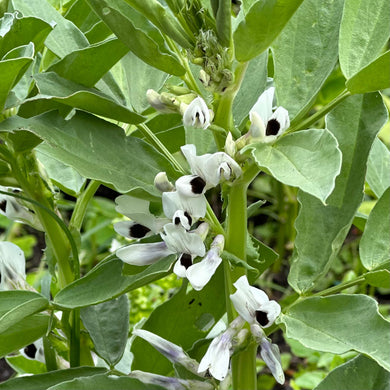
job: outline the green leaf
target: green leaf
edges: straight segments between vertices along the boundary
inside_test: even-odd
[[[378,138],[376,138],[373,143],[372,148],[370,152],[368,161],[367,165],[367,169],[366,180],[371,189],[379,199],[382,195],[386,189],[390,187],[390,153],[388,149],[384,143]]]
[[[226,47],[230,47],[231,33],[231,24],[232,4],[231,0],[218,0],[218,6],[216,10],[215,14],[217,33],[219,39],[221,44]]]
[[[336,137],[343,156],[341,172],[336,179],[335,189],[327,200],[326,206],[311,195],[299,192],[298,198],[301,208],[295,223],[297,233],[289,277],[289,284],[298,292],[305,292],[313,288],[316,281],[322,277],[328,270],[331,262],[337,254],[347,234],[357,210],[362,200],[366,163],[371,146],[377,133],[385,122],[387,117],[387,113],[379,94],[372,94],[351,96],[345,100],[326,117],[326,127]]]
[[[26,317],[0,334],[0,358],[20,349],[25,346],[30,344],[44,335],[47,331],[50,317],[42,314],[34,314],[34,315]],[[0,389],[2,389],[1,384],[0,385]]]
[[[143,121],[144,117],[140,116],[121,104],[115,101],[110,97],[99,91],[93,88],[88,88],[63,78],[52,72],[41,73],[34,76],[38,89],[40,93],[27,100],[26,104],[40,100],[51,100],[92,113],[122,122],[135,124]]]
[[[195,342],[201,338],[204,338],[210,330],[212,326],[216,324],[225,311],[225,301],[224,292],[221,286],[223,282],[223,269],[221,265],[208,284],[200,291],[193,290],[187,293],[185,288],[183,288],[169,300],[155,309],[145,323],[142,328],[158,335],[180,346],[185,350],[190,349]],[[172,364],[161,354],[143,339],[137,338],[133,342],[131,351],[134,353],[134,360],[132,366],[132,370],[141,370],[161,374],[168,374],[172,369]]]
[[[52,29],[51,25],[40,19],[33,17],[18,17],[14,14],[7,14],[2,20],[2,25],[6,22],[9,29],[4,35],[4,28],[0,38],[0,59],[7,53],[14,48],[29,44],[31,41],[37,50],[40,50],[45,39]]]
[[[82,188],[85,183],[86,179],[81,176],[75,169],[62,163],[51,156],[50,153],[51,147],[45,143],[41,143],[35,150],[35,154],[44,167],[50,179],[62,190],[66,193],[75,196],[79,194]]]
[[[20,374],[41,374],[47,372],[46,364],[39,361],[27,358],[21,355],[17,356],[10,356],[6,358],[7,363],[17,372]]]
[[[184,128],[185,136],[185,144],[193,144],[196,146],[197,154],[198,155],[209,153],[215,153],[217,150],[214,139],[213,133],[210,131],[199,131],[200,129],[189,127]],[[184,145],[183,142],[180,146]]]
[[[111,71],[114,77],[124,94],[127,100],[127,106],[132,107],[136,112],[140,113],[150,106],[146,97],[146,93],[148,89],[152,89],[159,91],[168,77],[168,75],[160,70],[153,67],[144,62],[131,52],[128,52]]]
[[[0,291],[0,334],[24,318],[45,309],[49,304],[48,300],[41,295],[35,292],[14,290],[15,291]]]
[[[59,292],[55,297],[54,302],[57,306],[70,309],[88,306],[100,303],[117,297],[127,292],[143,286],[168,275],[170,269],[175,256],[169,256],[153,264],[134,275],[122,275],[124,263],[118,259],[111,260],[97,266],[82,278],[70,284]],[[99,285],[98,289],[94,288]]]
[[[86,376],[80,378],[76,378],[72,380],[64,381],[53,386],[47,390],[96,390],[111,389],[152,390],[165,390],[161,387],[156,385],[149,384],[145,384],[134,378],[124,377],[115,377],[111,375],[107,377],[107,374],[98,374],[100,375]]]
[[[155,175],[161,171],[166,171],[169,176],[176,176],[167,160],[150,145],[139,139],[130,136],[126,137],[123,130],[115,125],[88,114],[80,112],[75,115],[69,120],[64,120],[55,112],[50,112],[36,117],[27,119],[16,117],[10,118],[0,124],[0,130],[7,130],[24,129],[32,132],[47,142],[52,148],[52,156],[67,165],[76,169],[82,176],[111,184],[120,192],[126,192],[136,188],[141,188],[154,195],[160,195],[153,185]]]
[[[267,71],[268,53],[267,51],[249,61],[247,70],[246,71],[241,86],[234,99],[233,106],[233,117],[237,126],[240,126],[244,120],[249,116],[249,112],[263,91],[265,90],[267,78]]]
[[[366,269],[371,270],[379,267],[390,259],[390,217],[390,187],[383,194],[369,215],[360,243],[359,252],[362,264]]]
[[[324,203],[334,188],[336,176],[340,173],[341,163],[341,155],[337,141],[333,134],[327,130],[310,129],[289,134],[280,138],[274,144],[262,142],[248,145],[244,150],[251,150],[251,154],[259,167],[266,170],[275,178],[285,184],[298,187],[302,190],[318,198]]]
[[[234,33],[234,38],[235,54],[238,61],[245,62],[257,56],[268,48],[279,34],[300,5],[303,0],[259,0],[253,4],[245,16],[245,20],[240,23]]]
[[[348,80],[347,79],[346,85],[349,91],[353,94],[363,93],[375,91],[390,88],[390,72],[387,70],[390,69],[390,51],[388,51],[379,57],[374,61],[362,69]]]
[[[387,0],[345,0],[344,9],[341,24],[339,42],[339,58],[342,71],[347,78],[351,78],[355,74],[374,60],[379,54],[389,37],[390,13],[390,2]]]
[[[390,271],[389,271],[385,269],[381,269],[383,270],[372,271],[365,274],[364,275],[365,278],[368,284],[372,285],[372,286],[384,288],[389,288],[390,284]]]
[[[8,96],[11,89],[15,86],[32,62],[33,60],[33,55],[34,47],[32,43],[24,47],[27,48],[28,46],[31,50],[30,53],[25,51],[25,55],[18,57],[13,57],[16,53],[12,53],[12,51],[7,53],[8,58],[0,61],[0,114],[3,109]]]
[[[105,368],[99,367],[80,367],[76,368],[72,368],[54,371],[38,375],[15,378],[2,383],[0,383],[0,390],[18,390],[22,389],[35,390],[45,390],[52,386],[62,382],[69,381],[75,378],[93,376],[91,375],[101,374],[107,371]]]
[[[368,355],[384,368],[390,370],[389,348],[390,338],[390,322],[386,321],[378,312],[378,303],[373,299],[365,295],[349,295],[345,294],[326,297],[313,297],[305,299],[291,306],[286,313],[281,315],[278,320],[286,327],[286,337],[297,340],[305,346],[316,350],[341,354],[353,350]]]
[[[46,39],[45,44],[51,51],[61,58],[72,52],[73,50],[83,48],[88,46],[89,42],[78,28],[70,21],[66,19],[50,5],[47,1],[37,0],[30,0],[27,2],[24,0],[12,0],[12,2],[14,9],[20,11],[25,16],[32,16],[42,19],[51,25],[55,21],[55,27]]]
[[[142,15],[132,8],[123,0],[86,0],[91,7],[110,28],[121,41],[127,45],[134,54],[147,63],[155,67],[168,73],[180,76],[184,74],[185,70],[175,56],[166,49],[163,37],[157,28],[156,28]]]
[[[83,323],[90,335],[95,346],[97,354],[101,357],[112,367],[119,362],[123,354],[128,336],[129,326],[129,313],[130,307],[127,295],[122,295],[119,298],[81,309],[80,313]]]
[[[278,103],[289,111],[290,119],[298,117],[307,109],[334,68],[338,58],[338,40],[339,28],[344,0],[338,0],[306,0],[293,16],[272,46],[274,63],[274,79]]]
[[[328,376],[313,390],[329,390],[342,389],[365,390],[390,390],[390,373],[385,370],[374,361],[363,355],[360,355],[336,368],[328,374]]]
[[[129,51],[129,48],[116,38],[111,38],[103,42],[100,42],[84,48],[73,51],[62,59],[47,69],[47,72],[55,72],[60,76],[76,83],[84,85],[88,87],[92,87]]]

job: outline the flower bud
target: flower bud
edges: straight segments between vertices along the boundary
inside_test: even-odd
[[[169,180],[167,176],[166,172],[160,172],[155,176],[154,183],[155,186],[159,191],[164,192],[169,192],[174,190],[174,186]]]
[[[205,102],[201,97],[198,97],[192,101],[188,106],[185,111],[183,115],[183,122],[185,127],[190,127],[201,128],[206,129],[210,124],[210,113],[208,108]]]
[[[233,158],[234,158],[237,151],[237,147],[236,144],[233,139],[231,132],[229,132],[226,138],[224,149],[227,154]]]
[[[148,89],[146,93],[146,96],[149,104],[158,111],[162,112],[163,113],[172,113],[177,112],[177,111],[174,105],[170,100],[165,97],[164,99],[162,95],[152,89]]]

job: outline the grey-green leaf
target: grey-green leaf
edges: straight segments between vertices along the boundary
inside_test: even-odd
[[[35,315],[27,316],[0,334],[0,358],[20,349],[25,346],[30,344],[41,337],[46,334],[49,324],[49,316],[41,314],[33,314]]]
[[[298,187],[302,190],[318,198],[324,203],[334,188],[336,176],[340,173],[341,163],[341,153],[338,147],[337,141],[333,134],[327,130],[310,129],[289,134],[277,140],[274,144],[266,143],[258,143],[249,145],[245,150],[251,150],[251,153],[256,163],[260,168],[265,169],[275,178],[285,184]]]
[[[363,265],[366,269],[371,270],[379,267],[390,259],[390,196],[390,187],[383,194],[369,215],[362,238],[361,238],[359,250],[361,260]]]
[[[52,72],[42,73],[34,75],[39,94],[27,100],[27,105],[38,100],[54,101],[92,113],[122,122],[136,124],[141,122],[145,119],[140,115],[135,113],[127,107],[118,102],[96,89],[85,87],[72,81],[63,78]]]
[[[311,195],[299,191],[298,198],[301,208],[295,224],[297,233],[288,281],[297,292],[305,292],[313,288],[317,280],[321,278],[328,270],[331,262],[338,252],[345,238],[362,199],[366,165],[369,152],[376,135],[387,119],[387,113],[379,93],[372,94],[351,96],[345,100],[326,117],[326,127],[336,137],[343,156],[341,173],[336,179],[336,185],[334,190],[327,200],[327,207]]]
[[[52,156],[65,164],[75,168],[82,176],[114,185],[119,192],[127,192],[136,188],[141,188],[153,195],[160,195],[154,186],[154,176],[161,171],[166,171],[169,176],[175,177],[172,167],[165,158],[146,142],[131,136],[126,137],[122,129],[113,124],[88,114],[80,112],[75,115],[69,120],[65,120],[58,116],[56,112],[50,112],[36,117],[27,119],[16,117],[10,118],[0,124],[0,129],[11,131],[18,129],[22,129],[31,131],[52,146]]]
[[[379,287],[388,289],[390,285],[390,271],[386,269],[382,269],[380,270],[372,271],[365,274],[364,275],[365,279],[367,282],[369,284],[376,287]],[[390,264],[384,264],[388,266],[390,265]]]
[[[378,304],[374,299],[365,295],[349,295],[345,294],[326,297],[313,297],[305,299],[291,307],[286,313],[282,314],[279,321],[285,325],[287,337],[297,340],[305,346],[316,350],[338,354],[353,350],[367,355],[373,359],[381,366],[390,371],[390,357],[389,353],[390,343],[390,322],[386,321],[378,312]]]
[[[349,91],[353,94],[370,92],[385,89],[390,87],[390,72],[388,71],[390,68],[390,51],[388,51],[379,57],[374,61],[362,69],[348,80],[347,79],[346,85]]]
[[[274,77],[278,104],[287,109],[291,119],[298,117],[308,108],[336,64],[338,57],[338,42],[339,28],[344,0],[306,0],[299,8],[275,41],[272,46],[275,70]]]
[[[390,373],[385,370],[374,361],[363,355],[360,355],[336,368],[328,374],[328,376],[313,390],[331,390],[342,389],[365,390],[390,390]]]
[[[234,33],[235,54],[238,61],[244,62],[250,60],[260,54],[268,48],[283,29],[302,2],[304,0],[259,0],[253,4],[247,13],[244,19],[238,26]]]
[[[130,308],[128,298],[125,294],[115,299],[97,305],[85,307],[80,312],[81,318],[93,341],[97,354],[103,358],[111,367],[119,362],[123,354],[128,336],[129,326],[129,312]]]
[[[366,180],[371,189],[379,199],[386,189],[390,187],[390,152],[384,143],[378,138],[376,138],[373,144],[370,152],[368,161],[367,165],[367,169]]]
[[[101,367],[79,367],[75,368],[54,371],[38,375],[15,378],[2,383],[0,383],[0,390],[18,390],[22,389],[37,390],[45,390],[59,383],[71,380],[75,378],[88,377],[106,372],[107,370]]]
[[[379,55],[381,50],[389,38],[390,30],[390,2],[387,0],[345,0],[344,10],[341,23],[339,43],[339,57],[341,68],[347,79],[351,77],[374,60]]]
[[[49,304],[48,300],[40,294],[30,291],[13,290],[15,291],[0,291],[0,334],[6,330],[11,326],[17,323],[24,318],[45,309]]]
[[[72,308],[84,307],[104,302],[117,297],[131,290],[138,288],[168,275],[170,269],[175,256],[170,256],[161,260],[145,269],[141,267],[139,272],[131,275],[123,275],[123,269],[124,263],[118,259],[111,260],[95,267],[84,277],[70,284],[55,296],[54,303],[60,307],[71,309]],[[98,290],[93,286],[99,286]]]

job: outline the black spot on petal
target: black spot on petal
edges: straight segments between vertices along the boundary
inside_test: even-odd
[[[24,350],[25,354],[29,357],[33,359],[34,359],[37,351],[37,349],[34,344],[31,344],[24,348]]]
[[[175,217],[174,222],[175,225],[179,225],[180,223],[180,218],[179,217]]]
[[[187,254],[183,253],[180,259],[181,266],[182,264],[187,270],[192,264],[192,258],[190,254]]]
[[[149,228],[140,224],[135,224],[129,227],[129,235],[134,238],[143,238],[150,230]]]
[[[185,210],[184,215],[187,219],[188,221],[188,223],[191,227],[192,223],[192,219],[188,212],[186,211]]]
[[[270,119],[267,124],[266,131],[266,135],[277,135],[278,132],[280,128],[280,123],[275,119]]]
[[[0,204],[0,208],[4,213],[6,209],[6,207],[7,201],[5,199],[1,201]]]
[[[202,194],[203,190],[204,190],[206,183],[200,176],[197,176],[191,180],[190,183],[192,190],[193,193],[196,194]]]
[[[267,313],[260,310],[257,310],[255,316],[256,314],[256,319],[261,326],[264,326],[268,324],[269,322],[268,316]]]

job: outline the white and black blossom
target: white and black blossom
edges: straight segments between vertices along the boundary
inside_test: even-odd
[[[26,281],[25,262],[25,258],[24,253],[18,246],[10,242],[4,241],[0,243],[0,290],[27,289],[28,285]]]
[[[193,100],[186,108],[183,115],[183,123],[185,127],[192,127],[206,129],[210,125],[211,117],[210,112],[205,102],[202,98],[198,96],[198,97]]]
[[[288,112],[284,107],[278,107],[274,112],[273,107],[273,103],[275,88],[271,87],[262,93],[249,113],[251,124],[249,132],[251,137],[268,142],[272,141],[282,134],[290,125],[290,122]]]

